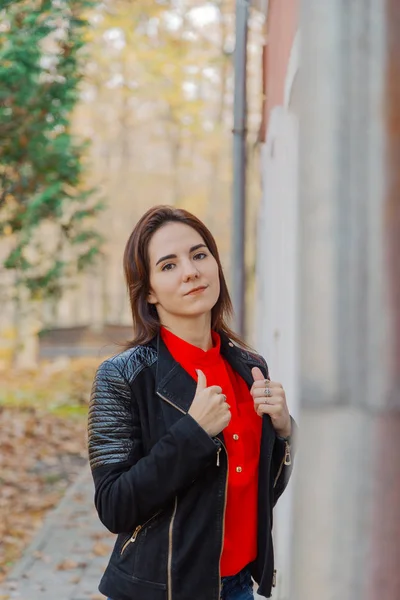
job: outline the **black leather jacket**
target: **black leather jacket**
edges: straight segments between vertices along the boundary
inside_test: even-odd
[[[101,593],[115,600],[220,600],[220,574],[219,567],[223,538],[227,477],[227,456],[222,433],[213,439],[187,414],[196,389],[196,383],[172,357],[158,335],[148,344],[125,351],[102,363],[98,369],[93,386],[89,412],[89,456],[95,487],[95,504],[102,523],[112,532],[118,534],[110,560],[99,586]],[[258,527],[258,555],[251,567],[252,574],[259,587],[260,594],[270,598],[274,574],[272,538],[272,509],[287,484],[292,466],[287,464],[289,446],[277,437],[269,417],[264,415],[260,453]],[[264,359],[239,348],[222,334],[221,339],[221,353],[251,388],[252,382],[251,367],[259,366],[267,378],[268,370]]]

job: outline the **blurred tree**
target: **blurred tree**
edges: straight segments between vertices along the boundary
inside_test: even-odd
[[[214,155],[225,154],[230,135],[229,125],[230,115],[223,123],[227,84],[231,74],[231,56],[225,51],[228,32],[233,30],[233,21],[229,22],[229,15],[234,16],[234,5],[232,1],[208,3],[206,10],[214,10],[208,26],[203,21],[204,6],[191,0],[175,3],[141,0],[132,4],[131,0],[106,0],[99,5],[93,18],[95,25],[91,31],[91,58],[88,81],[93,87],[91,107],[97,108],[105,126],[99,129],[105,134],[110,128],[110,135],[115,141],[115,149],[120,155],[121,171],[126,169],[136,141],[134,133],[145,127],[149,147],[167,148],[166,157],[171,177],[168,201],[180,205],[191,193],[182,189],[182,172],[197,168],[199,163],[204,170],[204,160],[214,162]],[[165,153],[153,150],[154,164],[164,159],[164,165],[160,168],[165,170]],[[105,105],[116,114],[111,120],[104,110]],[[215,190],[211,184],[210,199],[215,200]]]
[[[11,2],[2,2],[0,38],[0,236],[9,239],[9,251],[2,267],[15,273],[16,290],[28,290],[27,297],[36,300],[59,297],[63,288],[78,273],[92,264],[100,251],[101,237],[94,227],[94,218],[103,207],[93,191],[83,185],[86,144],[72,136],[70,123],[79,95],[86,31],[88,27],[87,12],[95,3],[91,0],[15,0]]]

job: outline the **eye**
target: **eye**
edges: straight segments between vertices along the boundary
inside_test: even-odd
[[[161,270],[163,271],[167,271],[171,270],[175,267],[174,263],[168,263],[164,265]]]
[[[199,252],[201,253],[196,254],[193,258],[197,260],[202,260],[207,257],[207,254],[203,252]]]

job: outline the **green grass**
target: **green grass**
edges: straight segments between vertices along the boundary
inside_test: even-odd
[[[86,418],[87,416],[88,409],[86,406],[78,405],[61,405],[50,408],[50,411],[54,414],[61,417],[76,418]]]
[[[34,392],[25,390],[11,391],[0,394],[0,406],[24,410],[35,409],[51,413],[61,417],[74,418],[82,418],[87,416],[88,407],[87,406],[70,402],[65,398],[54,399],[49,397],[47,393]]]
[[[91,359],[78,359],[68,363],[66,367],[58,371],[54,371],[52,365],[47,363],[40,364],[36,370],[22,372],[9,370],[5,372],[0,385],[0,406],[6,407],[18,410],[27,411],[34,409],[43,413],[52,414],[67,419],[82,419],[87,417],[88,405],[92,383],[98,361]]]

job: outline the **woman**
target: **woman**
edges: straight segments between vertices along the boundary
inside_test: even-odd
[[[246,600],[253,598],[252,577],[259,585],[259,594],[270,597],[275,575],[271,532],[273,507],[286,486],[291,470],[291,437],[294,425],[289,414],[282,385],[269,380],[267,365],[262,357],[250,352],[226,324],[232,308],[215,241],[208,229],[196,217],[180,209],[160,205],[148,211],[137,224],[126,245],[124,263],[136,337],[126,350],[99,366],[93,386],[89,415],[89,455],[95,486],[95,503],[100,519],[107,528],[118,535],[109,563],[99,587],[102,593],[114,600]]]

